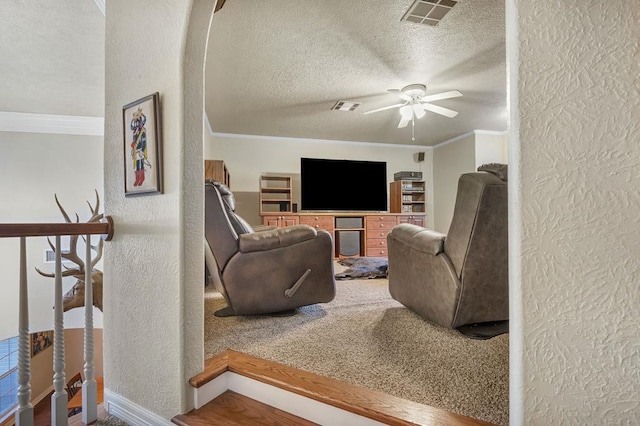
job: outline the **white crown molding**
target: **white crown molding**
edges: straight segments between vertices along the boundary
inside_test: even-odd
[[[106,16],[106,0],[94,0],[96,4],[104,16]]]
[[[306,143],[327,143],[334,144],[353,145],[355,144],[360,146],[365,145],[373,147],[409,148],[414,149],[430,149],[430,146],[412,145],[406,145],[382,143],[370,142],[349,141],[337,140],[328,140],[320,139],[302,138],[274,136],[254,135],[239,134],[227,133],[211,132],[211,135],[215,137],[238,138],[246,138],[277,141],[292,141]]]
[[[81,135],[100,136],[104,136],[104,117],[98,117],[58,115],[12,112],[0,111],[0,131],[9,132],[43,133],[54,134],[66,134]]]
[[[477,130],[472,130],[472,131],[465,133],[448,140],[444,141],[428,148],[435,149],[453,143],[457,141],[468,137],[472,135],[491,135],[500,136],[505,135],[509,132],[507,130],[503,131],[478,130]]]

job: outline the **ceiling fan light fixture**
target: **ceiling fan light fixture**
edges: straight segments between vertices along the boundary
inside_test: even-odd
[[[404,106],[399,109],[401,116],[405,119],[411,119],[413,116],[413,109],[411,105],[406,105]]]

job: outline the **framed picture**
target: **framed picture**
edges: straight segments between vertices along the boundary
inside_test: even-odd
[[[125,196],[163,193],[163,187],[161,129],[159,105],[159,92],[150,95],[133,102],[123,107],[124,160]]]
[[[31,356],[32,358],[43,351],[47,348],[53,345],[53,329],[48,331],[44,331],[31,334]]]

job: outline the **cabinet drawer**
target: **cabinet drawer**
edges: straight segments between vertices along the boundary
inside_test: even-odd
[[[387,257],[388,255],[387,248],[385,247],[379,247],[371,248],[367,247],[366,251],[366,255],[370,257]]]
[[[378,239],[379,238],[386,239],[391,230],[390,228],[388,229],[374,229],[367,231],[367,238],[369,239],[374,238]]]
[[[396,225],[397,221],[397,216],[370,216],[366,218],[366,231],[383,230],[390,230]]]
[[[324,229],[330,231],[334,231],[334,220],[333,216],[300,216],[300,224],[308,225],[317,229]]]
[[[420,216],[416,215],[417,216],[399,216],[398,218],[398,222],[399,224],[404,223],[408,223],[413,224],[424,227],[424,216]]]
[[[368,238],[367,237],[366,244],[367,249],[370,249],[387,248],[387,242],[386,238]]]

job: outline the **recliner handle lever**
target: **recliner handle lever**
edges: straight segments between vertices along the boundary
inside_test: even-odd
[[[303,282],[311,272],[311,269],[307,269],[305,272],[296,282],[291,288],[285,290],[284,293],[285,297],[289,298],[293,297]]]

